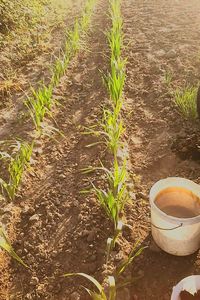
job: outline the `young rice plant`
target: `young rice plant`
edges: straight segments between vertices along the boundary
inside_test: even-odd
[[[26,142],[24,142],[16,141],[15,146],[16,151],[15,153],[11,155],[6,152],[0,152],[0,159],[4,161],[8,161],[8,169],[9,177],[8,181],[6,181],[1,178],[0,179],[0,183],[3,190],[4,191],[6,191],[7,195],[10,200],[13,200],[17,192],[22,179],[22,176],[24,171],[29,165],[29,164],[31,157],[34,143],[30,144]]]

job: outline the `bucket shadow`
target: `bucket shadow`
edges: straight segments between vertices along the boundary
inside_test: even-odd
[[[200,139],[199,132],[194,132],[189,134],[185,134],[182,136],[177,136],[175,140],[173,142],[171,148],[172,152],[173,152],[182,160],[187,160],[189,159],[193,161],[200,162],[200,151],[199,147],[200,143]]]

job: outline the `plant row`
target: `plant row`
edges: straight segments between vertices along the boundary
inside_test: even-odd
[[[110,7],[111,29],[106,34],[110,50],[110,71],[103,76],[109,95],[109,100],[108,107],[103,109],[103,118],[99,128],[93,129],[99,125],[87,129],[86,134],[92,134],[98,137],[101,136],[103,140],[103,144],[105,144],[112,156],[111,168],[106,168],[103,164],[96,168],[90,167],[83,169],[84,174],[96,170],[101,170],[106,176],[105,189],[99,188],[93,184],[93,189],[101,205],[104,209],[107,215],[113,223],[114,234],[112,238],[108,238],[107,243],[107,248],[106,263],[108,263],[111,252],[112,251],[125,223],[124,207],[129,198],[126,184],[128,175],[126,164],[126,158],[118,157],[123,147],[123,134],[125,129],[123,122],[121,111],[124,101],[123,90],[125,82],[125,67],[126,61],[121,54],[123,47],[123,23],[121,13],[121,0],[110,0]],[[138,243],[136,243],[126,260],[121,263],[116,269],[114,275],[108,276],[107,281],[108,288],[106,293],[103,286],[97,280],[85,273],[79,273],[67,274],[64,276],[81,276],[87,279],[96,287],[96,291],[86,289],[92,300],[116,300],[118,284],[115,282],[133,260],[136,256],[140,255],[144,248],[138,248]],[[128,282],[119,284],[124,287]],[[91,145],[100,143],[98,142]]]
[[[73,28],[67,32],[64,50],[61,50],[59,56],[54,63],[51,69],[52,73],[50,81],[48,85],[43,84],[36,90],[32,88],[32,96],[28,97],[24,102],[25,106],[27,107],[34,124],[36,133],[39,133],[39,138],[44,128],[43,122],[45,117],[49,117],[53,118],[53,114],[52,109],[57,103],[53,96],[53,91],[59,84],[61,77],[64,75],[69,64],[80,48],[84,36],[90,24],[91,16],[95,2],[94,0],[87,0],[80,19],[76,19]],[[30,162],[35,141],[35,138],[31,143],[29,142],[19,140],[11,141],[1,141],[2,150],[0,153],[0,158],[4,163],[4,168],[6,172],[6,179],[0,178],[0,183],[3,195],[7,197],[10,201],[14,199],[19,189],[24,171],[30,166]],[[16,255],[4,233],[3,229],[2,228],[0,234],[1,238],[0,247],[9,252],[9,254],[22,263],[21,259]],[[51,128],[59,133],[58,129],[51,127]]]
[[[112,220],[115,234],[112,240],[113,246],[114,246],[117,237],[122,228],[123,222],[122,218],[123,214],[124,206],[128,199],[128,194],[126,186],[127,176],[128,176],[126,166],[126,158],[119,158],[119,153],[123,147],[122,137],[125,129],[123,124],[123,120],[121,115],[121,111],[124,101],[123,90],[125,82],[125,60],[122,56],[121,53],[123,46],[123,29],[122,31],[123,23],[121,13],[120,0],[110,0],[110,16],[112,23],[111,29],[107,33],[107,38],[110,50],[110,72],[104,75],[104,80],[108,89],[109,99],[108,107],[103,109],[103,116],[101,133],[107,147],[112,155],[113,159],[111,168],[109,169],[102,166],[101,169],[106,175],[108,186],[109,187],[105,190],[94,187],[98,199],[105,210],[109,218]]]

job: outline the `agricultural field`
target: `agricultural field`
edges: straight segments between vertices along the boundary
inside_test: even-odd
[[[149,190],[158,180],[169,177],[183,177],[200,184],[200,93],[198,107],[197,102],[200,73],[200,2],[196,0],[68,0],[0,1],[0,182],[1,188],[0,201],[0,300],[170,300],[173,286],[186,276],[200,273],[200,255],[198,251],[188,256],[174,256],[166,253],[157,246],[151,235],[151,210],[149,200]]]

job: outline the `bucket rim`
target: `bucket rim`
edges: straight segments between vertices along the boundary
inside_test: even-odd
[[[158,207],[154,202],[156,197],[155,197],[158,193],[155,194],[155,191],[159,185],[165,181],[167,181],[166,182],[171,180],[172,184],[172,185],[168,185],[173,187],[173,186],[173,182],[175,184],[174,186],[177,187],[183,187],[180,185],[176,185],[175,182],[177,183],[184,182],[188,184],[192,185],[198,189],[199,189],[199,195],[198,195],[200,198],[200,185],[199,185],[191,180],[185,178],[179,177],[166,177],[168,178],[161,179],[155,183],[154,184],[151,188],[150,191],[149,196],[151,208],[152,208],[159,214],[167,221],[170,221],[175,224],[180,223],[184,226],[184,225],[188,225],[195,224],[200,222],[200,215],[190,218],[180,218],[169,215],[164,212],[160,209]]]

